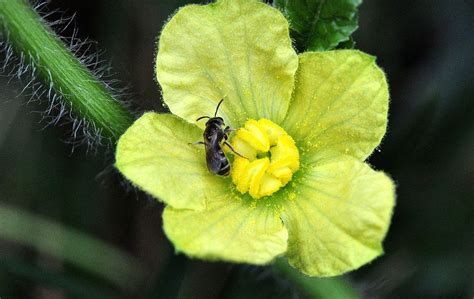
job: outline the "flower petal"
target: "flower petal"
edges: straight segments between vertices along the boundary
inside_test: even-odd
[[[337,158],[322,159],[314,161],[294,183],[297,187],[293,198],[282,202],[284,206],[282,217],[289,235],[287,256],[290,264],[308,275],[315,276],[334,276],[357,268],[372,260],[384,252],[381,243],[388,229],[394,204],[394,185],[390,178],[383,173],[374,171],[366,164],[348,156]]]
[[[144,113],[125,133],[118,142],[116,154],[116,166],[123,175],[136,185],[153,196],[176,208],[199,209],[204,209],[206,199],[213,198],[224,192],[231,186],[230,179],[210,174],[207,169],[205,155],[204,146],[189,143],[202,140],[202,132],[199,128],[184,121],[173,115],[168,114]]]
[[[166,208],[163,215],[165,233],[175,246],[177,251],[184,252],[189,256],[212,260],[222,260],[255,264],[264,264],[269,262],[277,256],[285,252],[287,247],[287,231],[283,225],[278,211],[267,204],[257,203],[252,200],[243,199],[239,196],[229,192],[220,196],[207,201],[207,207],[205,211],[197,211],[174,209],[170,207]]]
[[[300,55],[300,63],[296,78],[295,92],[285,121],[283,125],[289,134],[296,140],[302,142],[299,146],[310,151],[338,151],[364,161],[380,142],[385,132],[387,123],[388,101],[389,96],[387,83],[383,71],[375,64],[375,58],[361,52],[353,50],[339,50],[323,52],[310,52]]]
[[[285,117],[293,88],[295,74],[298,64],[298,57],[292,48],[287,21],[278,10],[256,0],[220,0],[213,4],[201,6],[190,5],[183,8],[166,24],[160,37],[156,68],[157,77],[163,91],[163,97],[171,112],[192,123],[200,116],[213,114],[220,99],[225,99],[219,114],[234,127],[240,127],[247,118],[267,118],[278,123]]]

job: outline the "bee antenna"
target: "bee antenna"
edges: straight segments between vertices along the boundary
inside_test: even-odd
[[[211,118],[208,116],[202,116],[196,119],[196,121],[198,121],[205,118]]]
[[[217,115],[218,110],[220,106],[224,100],[225,99],[221,99],[216,108],[215,114],[214,117],[218,116]]]

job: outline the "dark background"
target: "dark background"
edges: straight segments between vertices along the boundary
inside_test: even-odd
[[[384,246],[387,254],[368,265],[344,277],[363,297],[380,298],[420,297],[431,298],[472,298],[474,294],[474,70],[473,1],[412,0],[390,1],[367,0],[360,8],[360,27],[354,36],[357,48],[378,57],[378,63],[386,72],[391,86],[391,106],[388,132],[382,144],[369,161],[377,169],[382,169],[392,175],[397,184],[397,204],[392,224]],[[75,263],[61,257],[69,250],[87,255],[79,245],[61,251],[59,255],[28,242],[15,239],[19,236],[54,232],[38,225],[22,230],[21,218],[16,226],[20,231],[14,238],[4,235],[0,227],[0,295],[1,299],[26,297],[51,298],[132,295],[142,298],[191,297],[274,297],[305,296],[303,292],[290,284],[267,268],[194,261],[174,255],[173,248],[164,236],[161,227],[162,206],[142,193],[123,188],[121,179],[110,167],[110,152],[87,153],[84,147],[75,148],[62,142],[69,137],[68,126],[44,126],[40,113],[46,109],[46,103],[29,103],[20,93],[24,85],[7,77],[0,77],[0,208],[28,211],[30,216],[52,221],[59,227],[78,230],[92,238],[98,239],[125,252],[128,259],[138,260],[140,272],[123,284],[111,283],[107,277],[86,271]],[[74,31],[81,38],[89,38],[98,42],[97,49],[104,50],[103,59],[112,63],[114,77],[129,87],[128,98],[139,111],[162,109],[159,90],[153,73],[156,38],[168,16],[187,1],[159,0],[51,0],[46,10],[58,9],[63,12],[48,16],[49,21],[76,13],[75,23],[65,31],[64,36],[72,36]],[[95,251],[98,255],[109,256],[109,251]]]

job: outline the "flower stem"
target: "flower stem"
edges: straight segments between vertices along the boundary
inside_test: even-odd
[[[66,107],[71,110],[75,118],[80,118],[105,137],[114,141],[131,125],[133,118],[129,111],[118,101],[114,98],[109,89],[90,72],[72,53],[30,5],[24,0],[0,0],[0,27],[1,31],[7,39],[16,54],[21,56],[35,72],[46,87],[50,89],[49,94],[54,92]]]
[[[361,298],[357,291],[346,281],[344,279],[335,277],[331,278],[318,278],[306,276],[297,270],[293,268],[287,263],[286,259],[280,258],[275,261],[274,269],[277,274],[284,277],[304,293],[312,298],[328,298],[335,299],[339,298],[344,299],[357,299]]]

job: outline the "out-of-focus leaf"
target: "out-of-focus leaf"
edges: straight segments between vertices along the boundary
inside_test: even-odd
[[[358,21],[357,8],[363,0],[274,0],[274,5],[281,10],[289,21],[292,32],[292,37],[295,41],[298,51],[317,51],[330,50],[335,48],[342,42],[348,41],[351,35],[358,27]]]
[[[144,298],[152,299],[159,298],[177,298],[179,293],[180,287],[181,286],[188,262],[187,258],[183,255],[177,255],[173,254],[166,258],[166,264],[161,271],[156,277],[155,284]]]
[[[356,43],[352,36],[350,36],[348,40],[340,43],[339,44],[337,47],[337,49],[354,49],[356,44]]]
[[[357,299],[361,298],[357,291],[353,288],[349,282],[340,277],[320,278],[307,276],[289,265],[285,259],[280,258],[275,261],[274,270],[277,274],[285,278],[307,295],[312,298],[351,299]]]
[[[90,282],[85,280],[63,274],[53,273],[20,261],[9,259],[0,259],[0,270],[4,270],[10,274],[8,278],[22,277],[31,280],[46,284],[46,285],[60,288],[65,291],[70,295],[82,298],[115,298],[117,295],[111,289],[98,287],[94,285]]]
[[[74,229],[66,227],[54,222],[18,209],[4,205],[0,205],[0,238],[15,241],[23,245],[30,246],[37,250],[48,254],[77,267],[82,270],[95,275],[113,283],[123,289],[135,289],[142,282],[143,274],[140,263],[134,258],[125,254],[117,249],[113,247]]]

